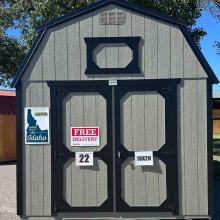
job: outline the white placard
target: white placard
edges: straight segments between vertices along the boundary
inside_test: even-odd
[[[117,80],[109,80],[109,86],[117,86]]]
[[[135,166],[151,166],[155,165],[153,163],[153,151],[146,151],[144,152],[135,152]]]
[[[92,147],[96,146],[100,146],[99,135],[99,127],[71,127],[71,146],[92,146]]]
[[[50,138],[49,127],[49,108],[47,107],[25,107],[24,112],[25,118],[24,116],[25,132],[24,130],[25,136],[25,144],[33,145],[44,144],[49,144],[50,143],[49,136]]]
[[[94,161],[93,163],[94,159],[93,159],[94,157],[93,152],[76,152],[75,155],[75,162],[76,166],[92,166],[94,165]]]

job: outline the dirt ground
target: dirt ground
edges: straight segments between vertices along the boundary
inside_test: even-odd
[[[0,165],[0,220],[17,220],[21,219],[16,215],[16,166],[14,165]]]

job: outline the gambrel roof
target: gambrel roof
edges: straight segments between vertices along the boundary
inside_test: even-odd
[[[192,50],[197,58],[204,69],[210,81],[214,84],[219,82],[216,76],[208,63],[198,47],[190,35],[185,24],[172,17],[168,16],[164,14],[151,9],[134,4],[124,0],[101,0],[88,6],[72,12],[63,16],[50,21],[46,23],[39,28],[39,32],[37,37],[30,50],[26,56],[19,69],[11,85],[12,87],[16,86],[33,56],[47,30],[48,29],[55,26],[65,22],[71,19],[73,19],[86,14],[90,12],[111,4],[113,4],[140,14],[168,23],[178,27],[181,31]]]

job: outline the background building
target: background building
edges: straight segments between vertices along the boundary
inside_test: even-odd
[[[15,91],[8,91],[0,90],[0,163],[15,161],[16,159],[16,110],[15,106],[16,104],[16,100],[15,102],[16,95]]]

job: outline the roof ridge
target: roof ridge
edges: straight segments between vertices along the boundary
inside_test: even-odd
[[[155,10],[155,9],[148,8],[128,1],[122,0],[100,0],[98,1],[90,4],[84,7],[76,9],[64,15],[53,19],[38,27],[37,29],[40,30],[54,26],[62,23],[72,18],[76,17],[81,16],[81,15],[93,10],[104,6],[111,3],[114,3],[120,6],[129,8],[132,10],[136,9],[135,10],[140,13],[144,13],[149,16],[161,19],[176,25],[186,26],[187,24],[182,21],[181,21],[174,17],[167,15],[164,13],[160,11]]]

